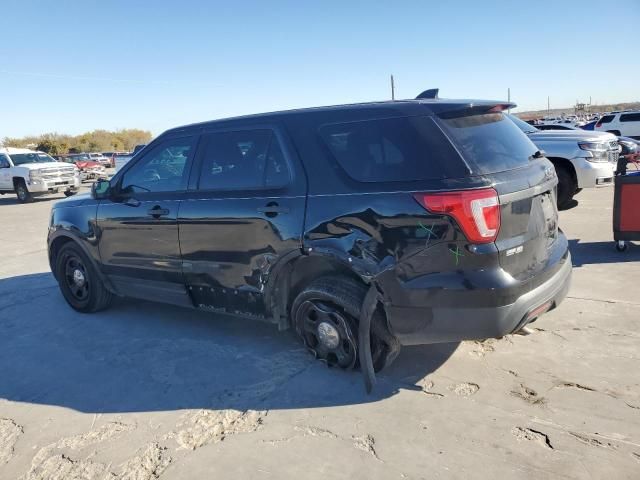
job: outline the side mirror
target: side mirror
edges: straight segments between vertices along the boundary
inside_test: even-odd
[[[93,183],[91,190],[92,197],[95,199],[104,199],[109,197],[111,192],[111,183],[107,180],[98,180]]]

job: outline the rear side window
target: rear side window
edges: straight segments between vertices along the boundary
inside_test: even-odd
[[[275,188],[284,186],[290,182],[290,172],[281,147],[277,137],[272,130],[266,129],[207,134],[203,137],[204,143],[201,171],[199,181],[199,189],[208,190],[237,190]]]
[[[389,182],[462,177],[470,173],[463,161],[431,117],[403,117],[401,118],[379,119],[326,125],[320,128],[320,135],[337,161],[350,177],[359,182]]]
[[[613,121],[614,115],[605,115],[600,119],[598,123],[609,123]]]
[[[487,174],[500,172],[526,166],[530,158],[538,149],[516,125],[501,113],[489,113],[442,119],[438,119],[439,123],[475,173],[482,174]]]
[[[620,120],[622,122],[631,122],[640,121],[640,113],[627,113],[629,114],[625,114],[621,115]]]

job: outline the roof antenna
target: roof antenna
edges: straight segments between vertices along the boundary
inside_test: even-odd
[[[434,89],[429,89],[424,91],[417,96],[416,99],[438,99],[438,96],[439,88],[432,88]]]

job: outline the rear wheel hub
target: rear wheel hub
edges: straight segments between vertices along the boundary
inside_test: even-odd
[[[316,357],[324,361],[331,366],[338,366],[346,369],[354,367],[357,357],[356,343],[348,317],[338,308],[330,304],[313,300],[307,300],[298,309],[296,321],[297,330],[307,347],[312,350]]]

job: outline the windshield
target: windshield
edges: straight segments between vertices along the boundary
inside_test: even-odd
[[[56,162],[53,158],[48,155],[44,153],[40,153],[32,152],[34,153],[11,154],[11,159],[14,165],[19,165],[31,163],[39,163]]]
[[[521,130],[525,133],[532,133],[538,131],[540,131],[534,126],[529,124],[517,117],[513,115],[508,114],[507,117],[509,117],[516,125]]]

